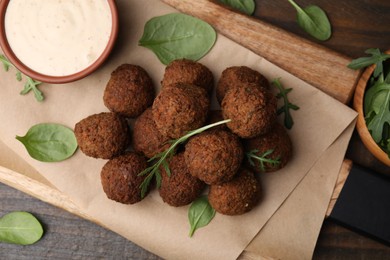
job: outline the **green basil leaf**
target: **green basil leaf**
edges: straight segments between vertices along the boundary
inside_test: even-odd
[[[215,211],[211,206],[209,203],[207,196],[201,196],[191,204],[190,209],[189,207],[188,217],[190,225],[190,229],[189,236],[192,237],[194,233],[197,229],[205,226],[209,224],[210,222],[214,217],[216,212]]]
[[[25,136],[21,137],[16,135],[16,139],[23,143],[29,154],[33,158],[40,161],[47,162],[56,162],[64,160],[72,156],[76,150],[78,145],[74,133],[70,128],[57,124],[44,123],[42,124],[38,124],[30,128]]]
[[[166,65],[177,59],[184,58],[196,61],[203,57],[212,47],[216,40],[216,32],[208,23],[188,15],[178,13],[174,13],[152,18],[145,25],[143,35],[139,41],[139,45],[148,48],[154,52],[162,63]]]
[[[331,34],[331,26],[328,18],[326,14],[320,7],[313,5],[303,8],[298,5],[292,0],[288,0],[294,7],[297,11],[297,19],[299,26],[303,29],[309,34],[316,39],[324,41],[330,38]]]
[[[229,6],[235,9],[248,15],[252,15],[254,13],[255,7],[255,1],[253,0],[218,0],[224,4]]]
[[[28,245],[32,244],[36,242],[41,238],[43,234],[43,230],[42,226],[38,220],[31,214],[27,212],[13,212],[8,214],[7,214],[0,218],[0,242],[10,243],[15,244],[24,245]]]

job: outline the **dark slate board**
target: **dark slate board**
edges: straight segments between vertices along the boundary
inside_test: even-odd
[[[390,246],[390,178],[379,174],[354,164],[331,214],[330,218],[358,232],[361,232],[374,238]]]

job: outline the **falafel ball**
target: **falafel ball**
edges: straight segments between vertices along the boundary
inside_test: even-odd
[[[269,131],[276,121],[277,117],[277,99],[268,89],[260,88],[254,83],[247,83],[242,86],[236,88],[232,88],[227,91],[222,102],[222,114],[225,119],[231,119],[231,122],[227,123],[228,128],[234,133],[243,138],[251,138],[265,133]]]
[[[140,66],[128,64],[122,64],[112,72],[111,77],[108,82],[105,89],[103,99],[105,105],[110,111],[118,113],[127,117],[135,118],[139,115],[147,108],[152,105],[155,94],[154,88],[152,80],[146,71]]]
[[[91,115],[83,119],[75,125],[74,131],[80,150],[88,156],[96,158],[106,159],[110,159],[124,152],[130,143],[130,131],[126,119],[116,113],[108,112],[102,112],[102,113]]]
[[[164,137],[158,130],[153,118],[152,108],[148,108],[136,119],[134,124],[133,131],[132,142],[134,150],[138,152],[143,153],[146,157],[151,158],[155,155],[169,148],[170,144],[168,143],[169,139]]]
[[[146,177],[147,176],[138,176],[142,171],[148,167],[146,158],[134,152],[129,152],[110,160],[103,166],[101,173],[101,181],[103,189],[109,199],[125,204],[133,204],[142,200],[141,195],[141,190],[140,186]]]
[[[209,202],[214,209],[218,212],[222,214],[229,215],[238,215],[243,214],[249,211],[254,208],[259,201],[261,193],[261,189],[259,181],[255,177],[252,171],[250,171],[244,168],[241,168],[235,178],[228,182],[218,185],[211,185],[208,196]]]
[[[211,93],[213,88],[214,78],[212,73],[207,67],[202,64],[198,62],[186,59],[179,59],[173,61],[166,67],[162,82],[162,88],[177,83],[186,83],[198,86],[205,89],[209,95]]]
[[[179,138],[189,131],[196,129],[202,126],[206,120],[210,102],[205,90],[197,86],[184,83],[175,83],[173,87],[168,87],[161,90],[161,91],[154,101],[152,108],[153,110],[153,118],[159,131],[164,137],[168,137],[174,139]]]
[[[229,67],[224,70],[217,84],[216,91],[216,95],[217,99],[221,105],[221,103],[226,93],[230,88],[234,87],[238,87],[242,86],[242,83],[256,83],[260,87],[269,88],[269,83],[267,79],[261,74],[257,71],[245,66],[232,66],[234,67]]]
[[[273,150],[267,157],[267,159],[275,160],[280,163],[273,163],[265,162],[262,167],[260,163],[256,160],[253,160],[253,166],[250,162],[248,165],[251,169],[257,173],[266,172],[270,172],[275,171],[282,168],[287,164],[290,159],[292,155],[292,143],[290,138],[285,128],[280,124],[276,123],[272,129],[272,130],[265,134],[249,139],[244,140],[244,148],[246,152],[257,150],[256,155],[260,156],[268,151]]]
[[[184,154],[186,163],[191,175],[198,178],[208,184],[218,184],[231,180],[239,168],[243,159],[243,147],[238,137],[231,132],[220,130],[210,130],[212,131],[207,131],[191,138],[186,145]]]
[[[161,186],[159,192],[164,202],[168,203],[169,205],[177,207],[186,205],[190,203],[199,197],[205,187],[205,183],[194,177],[190,174],[186,165],[183,153],[179,153],[172,158],[169,163],[170,175],[169,177],[163,166],[161,172],[162,179]]]

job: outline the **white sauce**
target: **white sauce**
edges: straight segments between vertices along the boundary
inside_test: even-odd
[[[7,38],[13,52],[25,65],[39,73],[52,76],[64,76],[73,74],[86,68],[98,59],[104,50],[109,40],[112,24],[112,18],[109,5],[107,0],[11,0],[8,5],[5,17],[5,29]]]

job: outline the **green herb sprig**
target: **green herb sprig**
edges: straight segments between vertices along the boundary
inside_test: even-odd
[[[257,148],[246,153],[247,159],[251,166],[255,167],[255,162],[256,160],[259,164],[259,167],[261,172],[265,172],[266,171],[265,167],[265,163],[267,163],[271,165],[271,167],[276,168],[281,162],[280,163],[280,159],[278,156],[276,159],[272,159],[268,157],[274,152],[274,149],[271,149],[264,152],[263,154],[259,155],[258,156],[259,151]]]
[[[189,235],[191,238],[196,230],[209,224],[214,217],[216,213],[215,209],[212,208],[208,200],[207,196],[201,196],[192,203],[189,209],[188,214],[188,218],[190,225],[190,230]]]
[[[377,48],[370,48],[365,51],[366,54],[371,54],[371,56],[367,57],[362,57],[355,59],[349,64],[348,63],[348,67],[355,70],[364,68],[374,64],[376,64],[376,66],[373,75],[374,77],[378,77],[382,72],[383,74],[383,63],[386,59],[390,58],[390,54],[387,54],[382,52]]]
[[[37,81],[28,76],[24,75],[26,79],[26,81],[24,85],[24,89],[20,92],[21,95],[25,95],[29,93],[31,91],[33,91],[35,97],[38,102],[42,102],[44,100],[44,96],[42,92],[40,91],[38,87],[43,82]],[[13,67],[16,71],[16,77],[17,81],[22,81],[22,73],[7,59],[4,55],[0,54],[0,60],[2,63],[5,71],[9,71],[10,67]]]
[[[0,242],[10,243],[14,244],[23,245],[28,245],[33,244],[38,241],[42,237],[43,233],[43,229],[41,223],[30,213],[26,212],[22,212],[16,211],[17,212],[12,212],[5,215],[0,218]]]
[[[303,8],[298,5],[297,3],[292,0],[288,0],[291,5],[296,9],[297,13],[297,21],[299,26],[303,29],[310,35],[315,38],[322,41],[328,40],[331,36],[332,31],[330,23],[328,18],[325,12],[319,7],[315,5],[311,5]]]
[[[284,119],[284,124],[287,129],[291,129],[293,126],[294,122],[292,117],[290,113],[290,109],[294,110],[298,110],[299,108],[298,106],[290,102],[287,95],[292,91],[292,88],[285,89],[281,83],[280,78],[272,80],[272,84],[278,88],[279,92],[276,96],[278,99],[282,98],[284,102],[283,106],[277,110],[277,114],[279,115],[283,113],[285,114]]]
[[[171,144],[169,148],[162,152],[149,159],[148,162],[157,161],[153,165],[147,168],[138,175],[141,176],[147,175],[143,182],[142,182],[140,186],[141,190],[141,197],[143,198],[147,191],[151,181],[155,175],[156,177],[157,188],[161,186],[161,179],[160,166],[163,166],[168,175],[170,175],[169,164],[168,166],[168,161],[174,154],[177,146],[187,141],[191,137],[213,127],[230,122],[232,119],[227,119],[225,120],[210,124],[202,127],[188,132],[187,134],[177,139],[169,141]]]

